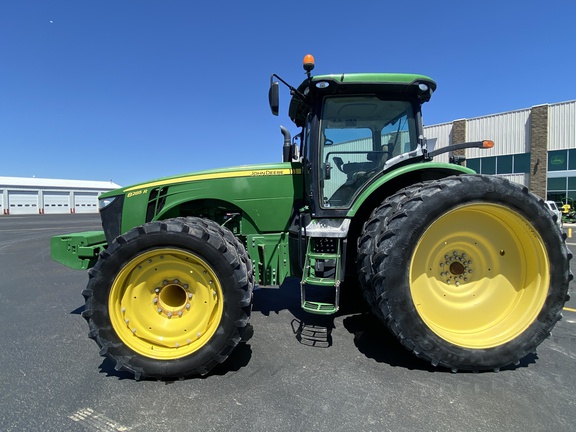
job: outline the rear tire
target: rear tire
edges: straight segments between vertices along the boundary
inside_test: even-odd
[[[569,266],[571,255],[565,246],[563,234],[551,216],[544,203],[523,187],[496,176],[464,175],[413,185],[386,199],[365,224],[358,242],[358,263],[360,282],[373,309],[404,346],[418,356],[432,363],[455,370],[495,370],[517,362],[535,349],[549,334],[561,315],[562,307],[568,299],[568,285],[572,277]]]
[[[229,231],[212,222],[198,218],[178,218],[148,223],[135,228],[116,239],[100,256],[96,265],[89,273],[89,283],[83,294],[86,299],[85,317],[90,327],[89,335],[101,347],[100,354],[113,360],[116,369],[130,371],[137,379],[144,378],[172,379],[206,374],[215,366],[225,360],[240,341],[249,319],[253,285],[252,267],[244,248]]]

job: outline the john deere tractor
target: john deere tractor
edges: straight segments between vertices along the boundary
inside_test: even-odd
[[[421,108],[437,87],[428,76],[412,74],[343,74],[311,76],[315,61],[309,54],[304,60],[305,80],[296,88],[272,74],[269,99],[272,112],[278,115],[280,82],[288,87],[291,95],[289,115],[299,131],[293,139],[284,127],[283,162],[212,170],[159,179],[105,193],[99,199],[103,231],[76,233],[54,237],[51,241],[52,258],[70,267],[90,270],[83,315],[89,325],[89,335],[118,368],[141,378],[179,378],[207,374],[216,365],[223,362],[240,342],[249,320],[254,286],[280,285],[287,276],[300,277],[301,307],[310,314],[337,314],[342,290],[361,290],[371,309],[407,349],[433,365],[454,370],[495,370],[517,362],[532,351],[550,334],[568,297],[570,255],[561,232],[543,201],[524,187],[496,176],[478,175],[462,165],[433,161],[438,154],[473,147],[492,147],[492,141],[460,143],[437,149],[430,148],[424,135]]]

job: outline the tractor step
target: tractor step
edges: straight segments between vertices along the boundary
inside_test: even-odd
[[[301,283],[301,306],[304,311],[315,314],[326,315],[334,314],[339,310],[341,259],[341,244],[342,240],[338,238],[320,238],[310,237],[308,241],[306,256]],[[313,296],[306,292],[306,285],[311,285],[320,288],[320,294],[317,289]],[[334,288],[333,294],[326,292],[328,288]],[[331,297],[331,301],[326,301],[326,297]]]
[[[326,315],[330,315],[336,313],[338,310],[338,305],[333,304],[329,303],[325,303],[305,300],[302,304],[302,309],[310,313]]]

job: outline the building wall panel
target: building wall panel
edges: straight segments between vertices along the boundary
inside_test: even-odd
[[[574,148],[576,147],[576,101],[565,102],[549,105],[548,144],[548,150],[560,150]]]
[[[452,123],[446,123],[442,124],[434,125],[424,127],[424,134],[429,144],[429,150],[433,149],[437,149],[445,147],[451,144],[451,139]],[[448,153],[444,153],[434,158],[434,161],[441,162],[448,162],[449,157]]]
[[[466,157],[471,158],[512,154],[521,153],[526,153],[530,151],[530,109],[525,109],[475,118],[467,120],[466,140],[471,141],[492,140],[495,144],[494,148],[489,150],[477,149],[466,149]]]
[[[520,184],[527,187],[529,186],[529,175],[527,174],[502,174],[504,175],[500,175],[500,176],[505,178],[512,182]]]

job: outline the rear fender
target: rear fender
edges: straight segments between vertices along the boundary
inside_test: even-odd
[[[354,217],[363,208],[369,203],[372,208],[386,198],[402,188],[422,181],[438,179],[453,175],[468,174],[475,174],[474,170],[458,165],[445,163],[425,162],[424,163],[412,164],[397,168],[375,179],[356,199],[346,216],[350,218]]]

